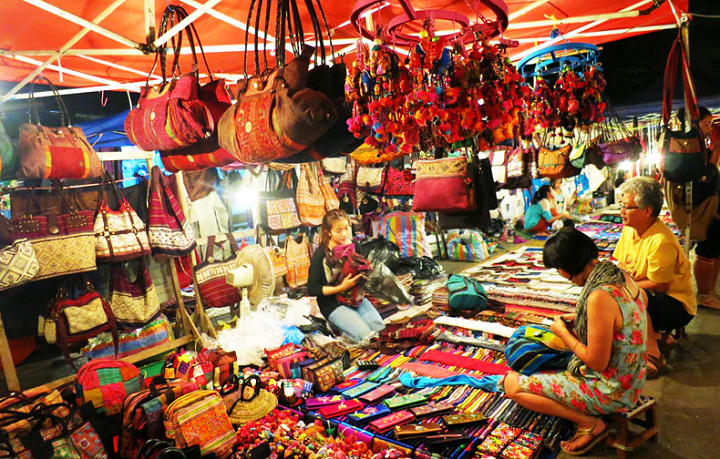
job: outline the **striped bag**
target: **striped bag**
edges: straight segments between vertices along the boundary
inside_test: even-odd
[[[296,199],[300,221],[305,226],[317,226],[321,225],[325,212],[325,198],[319,183],[315,163],[311,164],[305,163],[300,165],[300,174],[298,182]]]
[[[520,326],[513,334],[508,341],[505,352],[507,363],[512,369],[525,375],[530,375],[543,370],[566,369],[573,354],[565,344],[555,335],[546,328],[534,325]]]
[[[415,256],[419,257],[426,256],[433,257],[427,239],[425,228],[425,217],[423,213],[403,212],[392,212],[381,217],[372,223],[374,237],[382,236],[389,241],[395,243],[400,249],[402,257]]]
[[[489,254],[488,246],[480,232],[476,230],[450,230],[447,235],[447,251],[449,260],[462,261],[468,261],[473,262],[482,261],[488,258]]]
[[[148,221],[148,237],[153,255],[160,254],[172,256],[180,256],[190,253],[196,246],[195,235],[180,206],[171,190],[167,184],[165,177],[158,166],[154,166],[151,171],[151,175],[149,187],[148,210],[149,214]]]

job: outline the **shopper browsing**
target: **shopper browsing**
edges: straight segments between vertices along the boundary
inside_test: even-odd
[[[556,221],[563,218],[571,219],[570,215],[566,213],[559,213],[552,206],[551,202],[555,202],[556,195],[553,188],[549,185],[542,185],[534,195],[531,204],[526,211],[524,221],[524,228],[540,236],[547,236],[547,229]]]
[[[588,236],[573,228],[563,228],[547,241],[543,250],[543,264],[549,268],[556,268],[560,275],[582,288],[577,305],[577,313],[556,318],[550,329],[574,354],[566,370],[547,371],[528,376],[512,372],[506,375],[503,382],[506,394],[518,404],[535,411],[564,418],[577,424],[577,431],[571,439],[561,443],[562,450],[572,455],[582,455],[607,436],[607,426],[599,416],[631,410],[636,406],[645,380],[646,366],[646,313],[647,296],[630,275],[608,260],[599,261],[597,247]],[[575,321],[571,332],[566,324],[567,320]]]
[[[667,333],[659,338],[654,331],[669,332],[687,325],[696,314],[697,304],[693,290],[690,264],[676,237],[666,225],[658,219],[663,202],[663,195],[660,183],[648,177],[640,177],[628,180],[622,186],[621,215],[624,226],[613,257],[618,260],[620,267],[630,273],[641,288],[645,289],[648,296],[648,329],[649,335],[648,346],[649,372],[652,376],[663,369],[664,365],[656,339],[662,339],[661,345],[671,345],[671,336]]]
[[[574,204],[577,198],[578,190],[574,190],[573,194],[567,197],[563,191],[562,187],[563,183],[563,179],[552,179],[551,184],[553,191],[554,199],[550,200],[551,214],[554,216],[563,213],[567,213],[567,209]]]
[[[321,237],[319,246],[313,254],[309,271],[308,288],[310,296],[316,296],[321,313],[331,324],[350,337],[353,341],[357,342],[385,328],[384,322],[378,312],[368,300],[363,298],[356,307],[341,305],[336,295],[354,290],[363,273],[341,277],[337,285],[331,285],[331,281],[339,277],[333,271],[331,258],[336,247],[345,246],[352,243],[352,232],[349,219],[344,210],[330,210],[324,217],[321,227]]]

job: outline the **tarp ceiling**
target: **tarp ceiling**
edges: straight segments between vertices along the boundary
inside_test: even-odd
[[[129,41],[144,44],[146,40],[144,7],[147,0],[16,0],[0,2],[0,81],[22,81],[41,63],[52,60],[43,75],[64,86],[108,89],[126,88],[135,91],[142,84],[153,63],[154,55],[145,55],[129,46]],[[539,47],[549,43],[551,30],[556,27],[567,40],[599,44],[640,34],[674,27],[677,23],[670,3],[677,12],[687,11],[689,0],[505,0],[511,22],[503,37],[521,42],[518,48],[509,49],[511,56],[516,59]],[[216,4],[194,22],[202,39],[212,71],[231,80],[241,78],[243,73],[244,26],[251,0],[172,0],[172,4],[182,4],[190,14],[206,2]],[[321,0],[333,39],[335,52],[342,51],[350,64],[359,34],[348,20],[354,4],[354,0]],[[494,14],[478,0],[415,0],[411,3],[416,10],[435,9],[461,12],[473,22],[495,19]],[[53,55],[83,29],[83,25],[73,22],[74,16],[92,22],[111,5],[120,5],[97,25],[113,34],[102,34],[101,30],[87,32],[63,56]],[[373,24],[386,24],[403,11],[397,0],[386,0],[372,16]],[[657,3],[661,5],[648,14],[630,18],[593,19],[592,16],[648,9]],[[156,24],[169,1],[155,0]],[[435,28],[439,31],[452,31],[455,25],[447,21],[437,21]],[[188,69],[191,61],[189,55],[182,55],[182,69]],[[309,18],[303,16],[306,31],[312,30]],[[567,18],[580,18],[575,22],[553,23]],[[300,11],[304,13],[304,2],[300,2]],[[49,12],[55,6],[57,15]]]

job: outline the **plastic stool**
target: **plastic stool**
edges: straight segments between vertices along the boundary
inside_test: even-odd
[[[618,459],[626,459],[628,451],[632,451],[638,446],[649,440],[656,442],[658,437],[656,411],[656,403],[655,399],[651,397],[641,396],[638,406],[633,410],[626,413],[609,415],[616,424],[617,434],[608,436],[607,444],[616,449]],[[629,428],[631,423],[642,427],[642,430],[638,433],[631,432]]]

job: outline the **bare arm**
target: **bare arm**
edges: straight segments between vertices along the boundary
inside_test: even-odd
[[[665,293],[669,291],[671,283],[657,283],[652,281],[648,279],[641,280],[636,280],[637,285],[641,288]]]

